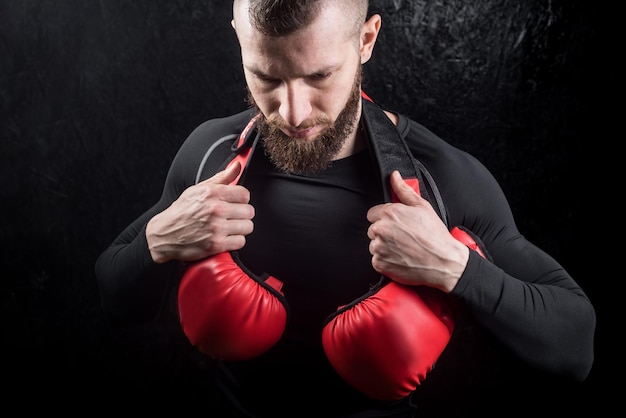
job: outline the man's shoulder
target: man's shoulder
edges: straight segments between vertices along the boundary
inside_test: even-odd
[[[399,115],[399,119],[397,127],[399,132],[411,151],[415,156],[429,159],[434,157],[441,158],[446,156],[453,157],[459,156],[465,154],[465,152],[451,144],[425,125],[405,115]]]
[[[208,176],[218,171],[224,161],[232,154],[231,145],[239,136],[256,112],[252,109],[248,109],[228,116],[211,118],[197,125],[182,143],[172,164],[172,172],[179,173],[185,180],[186,186],[198,181],[200,175]]]
[[[445,140],[424,124],[404,114],[399,114],[397,128],[403,138],[407,141],[416,143],[425,142],[438,142],[445,143]]]
[[[185,161],[186,166],[185,171],[190,167],[194,168],[195,183],[211,176],[222,168],[226,161],[233,156],[232,145],[239,137],[256,113],[254,109],[250,108],[238,113],[223,117],[218,117],[206,120],[195,128],[188,137],[179,151],[180,158]]]
[[[254,115],[255,113],[254,109],[250,108],[235,114],[222,117],[217,117],[206,120],[197,126],[190,135],[190,138],[197,137],[203,138],[203,140],[213,142],[218,140],[222,137],[228,135],[237,134],[241,132]]]
[[[398,127],[400,133],[414,157],[422,163],[433,175],[437,179],[471,177],[475,179],[482,178],[488,173],[485,167],[474,155],[448,142],[426,126],[405,116],[401,116]]]

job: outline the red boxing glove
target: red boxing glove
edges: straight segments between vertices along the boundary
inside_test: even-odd
[[[339,309],[327,319],[322,332],[323,348],[331,364],[340,376],[355,388],[372,398],[382,400],[396,400],[408,396],[424,379],[431,370],[450,340],[454,327],[453,313],[445,294],[434,288],[405,286],[384,277],[378,286],[362,297]],[[464,228],[456,227],[450,232],[454,237],[485,257],[477,240]],[[409,184],[419,193],[418,179],[404,179]],[[399,201],[394,193],[392,201]]]
[[[230,361],[237,361],[250,359],[262,354],[271,348],[282,336],[287,321],[287,307],[281,290],[282,282],[271,276],[260,278],[245,272],[243,267],[233,257],[230,252],[218,254],[191,265],[182,278],[178,292],[178,307],[182,328],[189,341],[202,352],[215,358]]]
[[[340,376],[354,387],[374,399],[393,400],[402,398],[410,394],[425,378],[448,343],[453,330],[453,321],[451,315],[437,299],[435,294],[427,293],[427,297],[422,297],[415,288],[401,285],[393,281],[389,281],[368,297],[338,310],[325,325],[322,334],[323,347],[330,362]]]

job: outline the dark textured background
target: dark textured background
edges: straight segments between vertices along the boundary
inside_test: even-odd
[[[159,327],[148,325],[127,330],[113,330],[101,314],[93,266],[96,257],[133,218],[158,198],[169,162],[185,137],[203,120],[243,110],[245,94],[236,40],[230,26],[230,2],[211,0],[0,0],[0,246],[3,366],[0,374],[10,390],[8,400],[19,400],[22,408],[45,406],[48,411],[71,411],[78,398],[93,401],[94,407],[121,409],[129,399],[132,406],[201,405],[209,368]],[[598,309],[596,363],[587,382],[572,387],[529,377],[519,383],[525,390],[509,398],[512,410],[557,397],[551,404],[575,413],[604,404],[599,376],[608,373],[607,304],[603,286],[605,268],[595,260],[597,237],[605,227],[594,206],[604,198],[596,194],[589,198],[593,178],[608,181],[598,169],[599,155],[607,155],[610,115],[600,98],[613,93],[613,58],[604,59],[613,39],[605,33],[611,11],[597,9],[585,1],[415,0],[373,1],[385,20],[373,60],[365,68],[365,90],[383,106],[408,114],[457,146],[473,153],[494,173],[509,198],[521,232],[560,260],[585,289]],[[454,402],[455,391],[440,395],[442,410]],[[473,389],[484,395],[500,385],[498,380]],[[535,397],[534,386],[551,394]],[[485,399],[499,400],[497,391]]]

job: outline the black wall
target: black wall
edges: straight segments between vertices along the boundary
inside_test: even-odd
[[[67,401],[76,395],[96,401],[96,405],[118,407],[123,399],[137,398],[156,406],[168,399],[187,404],[200,404],[210,365],[197,364],[198,359],[158,327],[148,325],[127,330],[113,330],[101,314],[93,268],[96,257],[130,221],[158,198],[168,165],[182,141],[203,120],[243,110],[245,94],[236,40],[230,26],[230,2],[211,0],[62,0],[0,0],[0,244],[3,374],[22,406],[37,406],[37,399],[58,399],[46,407],[68,408]],[[493,171],[509,198],[521,231],[564,265],[588,293],[598,310],[596,364],[587,382],[554,392],[572,412],[594,407],[599,400],[599,370],[607,364],[607,309],[600,271],[606,269],[593,260],[599,232],[596,205],[601,196],[591,194],[592,178],[607,179],[598,155],[606,155],[609,116],[600,99],[613,88],[613,72],[601,62],[612,39],[601,31],[610,24],[599,19],[601,12],[585,1],[418,1],[398,0],[372,3],[383,16],[382,33],[372,61],[365,66],[365,90],[383,106],[408,114],[457,146],[473,153]],[[541,384],[530,379],[522,385]]]

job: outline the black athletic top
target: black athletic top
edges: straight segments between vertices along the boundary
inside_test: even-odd
[[[381,276],[370,266],[367,209],[384,201],[380,176],[370,149],[336,161],[325,172],[315,175],[287,175],[275,169],[259,147],[254,151],[242,181],[251,192],[251,204],[255,207],[254,232],[247,237],[246,245],[239,253],[242,262],[255,273],[268,273],[280,279],[289,305],[289,320],[282,340],[266,354],[251,361],[218,364],[217,385],[242,408],[258,416],[282,416],[277,406],[296,405],[286,411],[309,411],[311,416],[385,416],[382,411],[411,409],[411,399],[392,402],[371,401],[343,382],[326,360],[321,345],[321,331],[325,318],[341,306],[364,294]],[[426,167],[442,197],[449,226],[463,225],[479,237],[492,260],[487,260],[472,251],[465,272],[450,296],[463,312],[453,338],[432,373],[476,373],[471,364],[458,371],[445,364],[458,366],[447,352],[468,352],[472,342],[462,340],[480,330],[494,340],[496,345],[529,367],[579,382],[585,379],[593,362],[593,339],[595,328],[595,311],[585,293],[554,259],[525,239],[517,229],[509,205],[499,185],[485,167],[473,157],[447,143],[421,125],[400,114],[397,130],[416,159]],[[153,320],[176,287],[184,269],[175,261],[160,265],[153,263],[145,239],[145,226],[151,217],[168,207],[186,188],[220,170],[231,152],[230,145],[253,116],[251,109],[229,117],[206,121],[191,133],[172,162],[160,200],[124,230],[100,256],[95,267],[105,313],[121,325]]]

